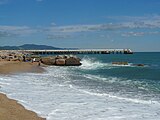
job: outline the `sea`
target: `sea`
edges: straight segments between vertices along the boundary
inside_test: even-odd
[[[78,55],[81,59],[82,66],[51,66],[43,68],[46,70],[44,73],[26,73],[6,75],[0,75],[0,92],[6,94],[10,98],[18,100],[18,102],[24,106],[28,109],[36,112],[40,116],[44,117],[48,120],[160,120],[160,52],[136,52],[133,54],[90,54]],[[112,62],[125,62],[123,61],[130,63],[127,65],[113,65]],[[144,64],[144,66],[135,66],[135,64]]]

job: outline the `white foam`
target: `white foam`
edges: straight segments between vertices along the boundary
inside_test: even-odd
[[[148,100],[149,101],[144,100],[129,98],[121,97],[108,94],[104,93],[93,93],[88,91],[82,90],[81,91],[87,94],[96,96],[105,97],[116,98],[114,99],[124,100],[130,102],[138,103],[145,104],[155,104],[160,105],[160,103],[156,101]]]
[[[103,69],[110,69],[120,67],[136,67],[134,66],[133,65],[132,63],[128,63],[128,65],[118,65],[110,63],[104,63],[100,61],[95,60],[92,58],[84,57],[81,62],[82,64],[80,67],[81,69],[88,70]]]
[[[105,82],[112,83],[116,82],[121,81],[121,79],[116,77],[107,77],[107,78],[96,75],[85,74],[84,77],[92,80],[100,80]]]
[[[93,70],[99,68],[101,68],[105,67],[105,69],[109,69],[112,67],[107,63],[103,63],[99,61],[96,61],[92,59],[88,58],[83,58],[85,59],[82,59],[81,63],[83,64],[79,67],[82,69]]]
[[[124,65],[112,64],[112,66],[119,67],[136,67],[132,65],[134,64],[130,63],[126,64],[128,65]]]
[[[49,67],[47,72],[43,74],[35,74],[31,73],[18,75],[14,75],[6,77],[3,77],[0,81],[2,84],[4,79],[7,84],[4,84],[0,90],[0,91],[8,94],[12,98],[16,99],[27,108],[33,110],[39,114],[40,116],[45,117],[49,120],[107,120],[111,119],[114,120],[152,120],[150,119],[159,120],[160,118],[158,113],[160,109],[160,105],[156,102],[152,101],[145,101],[137,99],[126,98],[113,95],[109,94],[97,93],[91,92],[88,90],[81,89],[74,85],[70,81],[70,75],[69,68],[65,67]],[[101,76],[96,77],[94,76],[87,75],[84,77],[94,77],[97,79],[101,79]],[[117,77],[110,80],[113,82],[118,81]],[[103,77],[104,81],[108,78],[104,78]]]

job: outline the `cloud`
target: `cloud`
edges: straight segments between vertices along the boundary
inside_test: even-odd
[[[54,39],[52,40],[63,39],[72,38],[72,36],[70,35],[58,34],[54,34],[56,35],[48,35],[47,39]]]
[[[51,23],[52,26],[56,26],[56,23],[54,22]]]
[[[124,37],[128,37],[135,36],[133,37],[142,36],[146,33],[142,32],[125,32],[127,33],[122,33],[121,37],[122,36]]]
[[[124,24],[122,25],[126,28],[130,28],[133,29],[137,28],[142,29],[144,28],[149,29],[156,28],[160,28],[160,20],[147,20],[145,21],[131,22],[122,23]]]
[[[124,37],[136,36],[136,37],[140,36],[149,35],[156,35],[160,33],[158,32],[153,32],[160,28],[160,16],[156,15],[155,14],[153,18],[145,17],[147,16],[137,17],[133,17],[138,21],[126,21],[117,23],[113,23],[95,24],[84,24],[74,25],[58,26],[56,23],[52,22],[49,27],[39,27],[33,28],[26,26],[6,26],[0,25],[0,37],[22,36],[27,36],[29,35],[38,33],[39,34],[43,34],[48,39],[66,39],[75,37],[80,36],[84,34],[88,34],[88,36],[92,34],[94,34],[99,36],[102,38],[107,36],[104,36],[108,31],[112,33],[116,33],[116,35],[120,35]],[[128,19],[132,19],[132,17],[128,16],[123,16],[123,18]],[[124,32],[126,31],[132,31],[130,32]],[[147,30],[148,32],[143,32]],[[141,32],[137,32],[138,31],[143,31]],[[132,32],[133,31],[134,31],[136,32]]]
[[[122,24],[124,28],[132,28],[130,29],[139,28],[148,28],[146,29],[155,28],[160,28],[160,15],[154,14],[153,15],[143,16],[108,16],[106,17],[107,19],[116,20],[120,22],[121,20],[121,24]]]
[[[122,33],[121,36],[126,37],[138,37],[148,35],[160,35],[160,32],[158,31],[155,31],[151,32],[130,32]]]
[[[53,32],[69,33],[86,32],[99,31],[105,30],[109,30],[120,29],[124,27],[123,25],[119,24],[113,25],[115,24],[96,24],[94,25],[76,25],[64,26],[60,26],[56,27],[58,26],[53,26],[52,28],[52,26],[48,28],[48,31]]]
[[[52,23],[50,27],[46,27],[43,32],[45,32],[48,36],[48,38],[57,39],[65,39],[71,36],[75,36],[82,33],[82,34],[91,33],[97,33],[98,36],[98,33],[106,33],[107,31],[116,32],[120,31],[120,32],[116,34],[119,34],[124,37],[136,36],[153,35],[153,34],[155,35],[158,33],[151,32],[155,29],[159,29],[160,27],[160,16],[158,15],[155,15],[151,16],[130,16],[121,16],[121,19],[125,20],[122,23],[122,21],[114,23],[95,24],[85,24],[73,25],[59,26],[54,23]],[[142,31],[142,32],[123,32],[125,31]],[[147,33],[145,32],[143,32],[145,30],[151,31]],[[118,19],[119,17],[120,16],[114,17],[116,16],[112,17]],[[99,37],[103,37],[105,36],[101,36]],[[125,21],[126,20],[128,21]]]
[[[106,16],[105,18],[112,20],[123,21],[140,21],[153,20],[159,20],[160,19],[160,15],[156,14],[151,14],[153,15],[138,16]]]
[[[5,37],[11,37],[13,35],[11,34],[10,34],[4,31],[3,31],[1,32],[0,33],[0,38]]]
[[[32,34],[37,32],[37,30],[35,29],[29,28],[31,27],[23,26],[0,26],[0,37],[4,37],[17,36],[24,36]]]
[[[114,23],[107,24],[103,24],[87,25],[78,25],[62,26],[52,26],[46,29],[48,32],[53,33],[76,33],[85,32],[102,31],[120,30],[131,29],[145,29],[160,28],[160,20],[153,21],[147,20],[149,21],[132,22],[118,23],[112,24]]]
[[[47,28],[52,34],[52,32],[56,33],[54,32],[63,33],[72,33],[87,32],[100,31],[117,30],[134,29],[149,29],[160,28],[160,17],[159,15],[155,15],[152,17],[145,16],[143,17],[139,17],[125,16],[121,17],[124,19],[128,19],[128,20],[132,19],[133,21],[127,21],[116,23],[107,23],[101,24],[85,25],[77,25],[61,26],[56,26],[56,25],[54,22],[53,25]],[[135,20],[133,20],[134,17]],[[117,17],[118,19],[118,16]]]

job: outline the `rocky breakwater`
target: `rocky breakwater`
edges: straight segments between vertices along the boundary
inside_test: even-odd
[[[46,65],[50,65],[63,66],[80,66],[81,65],[80,60],[80,59],[74,56],[57,56],[53,57],[45,57],[41,58],[41,62]]]
[[[0,61],[24,61],[24,63],[27,59],[26,60],[27,56],[30,56],[30,53],[21,51],[17,51],[7,50],[1,50],[0,53]]]

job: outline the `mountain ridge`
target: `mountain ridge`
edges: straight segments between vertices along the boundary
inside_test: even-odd
[[[0,46],[0,50],[53,50],[66,49],[64,48],[60,48],[46,45],[42,45],[30,44],[23,44],[25,45],[15,46]]]

